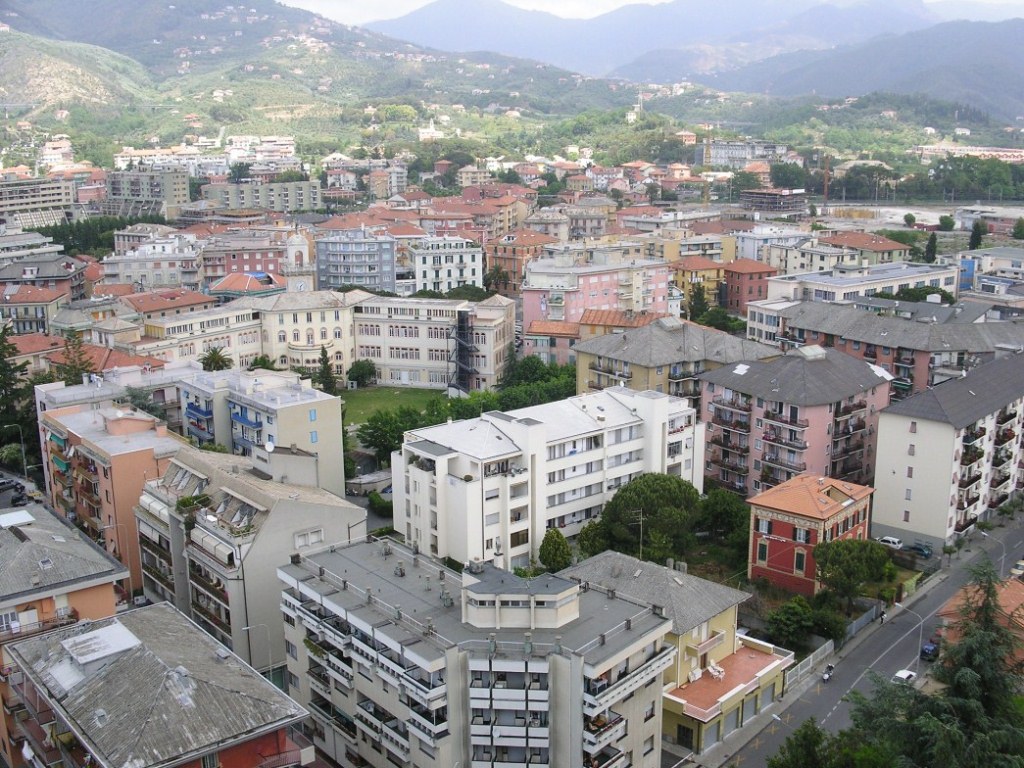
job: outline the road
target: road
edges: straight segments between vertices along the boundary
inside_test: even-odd
[[[821,680],[821,670],[814,671],[809,680],[797,685],[774,710],[777,719],[761,715],[766,722],[756,734],[741,734],[741,738],[751,738],[744,746],[725,744],[696,759],[703,766],[719,765],[753,768],[764,765],[768,757],[774,755],[797,726],[813,715],[826,730],[834,733],[850,726],[850,704],[843,700],[852,689],[870,695],[875,674],[887,680],[899,669],[913,669],[925,674],[929,664],[919,660],[920,637],[929,638],[938,625],[936,613],[969,579],[968,566],[987,555],[998,568],[1004,553],[999,541],[1005,544],[1004,575],[1017,559],[1024,556],[1024,526],[1012,522],[1007,528],[995,528],[987,540],[975,532],[971,551],[963,550],[960,561],[954,555],[950,567],[942,569],[932,577],[933,583],[908,600],[905,608],[892,607],[883,625],[877,624],[864,631],[839,653],[833,678],[827,684]],[[923,626],[915,613],[924,618]]]

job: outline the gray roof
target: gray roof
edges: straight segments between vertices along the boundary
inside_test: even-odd
[[[673,621],[673,633],[683,634],[748,599],[750,594],[676,570],[612,551],[606,551],[559,572],[559,576],[577,579],[609,589],[651,605],[657,605],[665,608],[665,615]]]
[[[881,315],[897,317],[908,320],[920,320],[926,322],[949,323],[973,323],[983,319],[993,307],[992,301],[963,300],[954,305],[942,304],[927,301],[915,302],[873,297],[858,297],[848,302],[858,308],[874,312]],[[839,302],[841,306],[847,302]]]
[[[940,323],[931,321],[931,317],[908,320],[896,317],[883,317],[849,306],[816,302],[804,302],[780,311],[787,328],[811,330],[872,344],[933,352],[967,351],[977,353],[992,352],[1000,345],[1024,346],[1024,324],[1010,322]]]
[[[698,375],[701,380],[727,387],[735,391],[791,404],[808,406],[832,403],[888,383],[894,377],[882,369],[834,349],[815,346],[804,346],[772,361],[755,361],[726,366]]]
[[[567,578],[547,573],[528,579],[498,568],[489,563],[482,563],[482,571],[471,575],[478,581],[466,584],[465,589],[471,593],[489,594],[558,595],[574,587]]]
[[[959,430],[970,425],[982,418],[998,411],[1010,403],[1024,396],[1024,354],[1017,353],[995,359],[972,369],[963,377],[951,379],[887,407],[883,413],[946,423]]]
[[[59,588],[66,589],[75,584],[84,584],[94,581],[112,582],[128,577],[127,569],[75,528],[40,505],[34,504],[23,509],[4,510],[0,517],[0,606],[25,602],[26,596]]]
[[[18,280],[23,279],[25,268],[34,267],[37,271],[33,279],[64,278],[85,269],[87,263],[61,252],[54,253],[41,252],[9,264],[0,267],[0,281]],[[71,268],[66,267],[70,264]]]
[[[8,647],[26,674],[46,690],[51,703],[102,766],[142,768],[175,764],[296,722],[307,715],[306,711],[166,602],[98,621],[80,623]]]
[[[779,356],[779,349],[698,324],[671,318],[660,318],[653,323],[621,333],[607,334],[576,344],[576,351],[630,363],[637,366],[654,367],[670,365],[674,363],[707,361],[724,364],[745,360],[756,360]]]

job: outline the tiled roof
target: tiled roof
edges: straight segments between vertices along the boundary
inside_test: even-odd
[[[580,325],[587,325],[629,328],[639,328],[650,324],[663,317],[669,316],[653,313],[631,313],[619,310],[608,310],[586,309],[580,319]]]
[[[720,270],[724,266],[722,262],[717,262],[704,256],[687,256],[681,258],[671,265],[674,270],[679,271],[693,271]]]
[[[777,269],[763,262],[745,258],[739,258],[723,266],[727,273],[731,272],[738,273],[760,273],[764,272],[777,273]]]
[[[165,361],[153,357],[136,355],[105,347],[89,344],[83,344],[82,349],[84,355],[89,362],[90,371],[99,373],[116,367],[133,366],[148,366],[152,368],[164,368]],[[59,366],[65,363],[66,359],[63,343],[51,353],[46,355],[46,359],[50,362],[51,366]]]
[[[818,520],[825,520],[840,512],[851,500],[856,501],[866,498],[874,492],[873,488],[843,481],[828,477],[806,474],[797,476],[781,484],[748,499],[748,504],[799,515],[803,517]]]
[[[213,299],[209,296],[200,292],[183,289],[174,289],[170,290],[133,294],[124,297],[124,301],[133,307],[136,311],[145,313],[212,303]]]
[[[211,293],[223,291],[240,292],[251,292],[260,293],[270,290],[284,290],[287,286],[286,281],[281,277],[272,273],[262,273],[258,274],[246,273],[234,273],[225,276],[209,287]]]
[[[45,351],[53,349],[59,349],[63,347],[63,340],[59,337],[49,335],[40,333],[32,333],[30,334],[13,335],[8,339],[16,347],[18,355],[29,355],[38,354]]]
[[[10,284],[3,287],[1,302],[8,304],[24,304],[49,303],[69,294],[66,290],[46,288],[27,285]]]
[[[527,330],[527,335],[535,335],[561,337],[575,338],[579,337],[580,324],[575,322],[544,320],[537,320],[532,322]]]
[[[130,295],[135,292],[135,288],[133,284],[121,283],[102,283],[94,286],[92,294],[95,297],[109,296],[118,297]]]
[[[688,632],[748,599],[750,594],[673,569],[609,550],[587,559],[560,572],[559,576],[578,579],[635,599],[647,604],[665,608],[665,616],[673,621],[673,632],[680,635]]]
[[[1010,403],[1024,396],[1024,354],[1019,352],[1001,357],[971,369],[965,376],[948,380],[887,407],[882,413],[949,424],[956,429],[961,429],[972,424],[982,418],[998,411]]]
[[[490,241],[490,245],[507,245],[528,247],[535,246],[540,246],[558,243],[559,239],[528,228],[522,228],[513,231],[495,241],[495,240]]]
[[[896,250],[907,250],[908,246],[893,240],[875,234],[860,232],[840,232],[832,236],[820,238],[820,241],[838,247],[845,247],[863,250],[881,252]]]

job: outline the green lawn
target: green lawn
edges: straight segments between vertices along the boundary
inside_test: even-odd
[[[393,409],[403,406],[411,406],[422,411],[429,401],[435,398],[441,398],[445,396],[443,391],[407,388],[383,387],[370,387],[365,389],[347,390],[339,393],[345,402],[344,421],[346,426],[364,423],[371,414],[382,409]]]

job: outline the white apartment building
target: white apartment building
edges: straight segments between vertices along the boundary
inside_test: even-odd
[[[976,367],[961,377],[951,379],[891,405],[880,413],[876,456],[875,501],[872,536],[893,535],[907,542],[918,540],[931,544],[936,550],[973,531],[977,521],[989,519],[1002,504],[1024,484],[1024,473],[1019,465],[1024,454],[1021,447],[1022,415],[1024,408],[1024,354],[1013,353]]]
[[[786,245],[793,246],[807,238],[808,234],[805,230],[788,227],[781,227],[777,225],[756,225],[752,231],[738,231],[734,233],[736,241],[736,257],[759,261],[763,261],[762,254],[766,249],[774,245]]]
[[[861,261],[860,252],[854,249],[839,247],[819,242],[817,238],[805,237],[795,243],[769,243],[762,248],[760,260],[779,271],[781,275],[809,272],[829,271],[841,265],[859,265]]]
[[[263,327],[259,312],[244,304],[243,299],[211,309],[166,317],[152,317],[144,321],[141,338],[129,345],[129,351],[167,361],[197,360],[211,348],[220,348],[232,359],[237,367],[247,367],[263,350],[261,339]]]
[[[198,373],[183,379],[179,384],[180,400],[184,418],[184,434],[203,444],[220,444],[234,455],[253,456],[260,451],[299,450],[315,457],[316,486],[344,496],[344,469],[342,445],[341,399],[312,388],[310,379],[302,379],[298,373],[257,369],[253,371],[235,370]]]
[[[704,429],[689,401],[650,391],[638,392],[624,388],[609,389],[505,413],[492,411],[477,418],[407,432],[401,449],[392,455],[395,525],[408,542],[433,555],[467,562],[479,559],[509,570],[535,559],[547,528],[558,527],[566,537],[574,537],[587,522],[599,516],[604,505],[622,485],[645,473],[665,473],[685,479],[699,490],[703,489]]]
[[[830,270],[779,275],[768,278],[768,291],[767,300],[841,301],[873,296],[883,292],[895,294],[903,288],[922,288],[929,287],[942,288],[955,296],[958,291],[958,280],[959,270],[957,266],[903,262],[873,264],[842,264]]]
[[[141,290],[169,287],[179,287],[195,290],[199,289],[198,263],[199,249],[194,235],[175,234],[170,236],[155,238],[121,254],[113,253],[103,260],[104,282],[129,284],[138,283]]]
[[[321,208],[321,186],[318,180],[311,181],[279,182],[262,183],[253,181],[244,181],[240,183],[216,183],[204,185],[202,189],[203,199],[220,202],[228,209],[262,209],[280,212],[314,211]]]
[[[665,639],[673,624],[663,611],[594,584],[551,575],[526,580],[485,563],[471,563],[458,575],[433,559],[389,540],[374,540],[293,557],[290,564],[278,569],[288,657],[288,691],[312,713],[315,745],[340,764],[381,768],[414,764],[422,768],[544,766],[555,768],[657,768],[661,765],[662,681],[678,650]]]
[[[344,543],[365,537],[366,511],[314,485],[316,476],[307,453],[284,451],[262,456],[268,460],[251,467],[238,457],[183,446],[160,478],[149,478],[134,510],[142,553],[144,592],[153,602],[167,600],[256,669],[265,670],[282,666],[285,655],[276,567],[294,553],[328,544]]]
[[[456,287],[470,285],[483,288],[484,266],[483,250],[478,244],[468,239],[452,236],[427,237],[410,244],[410,255],[415,271],[415,291],[428,290],[446,293]]]

